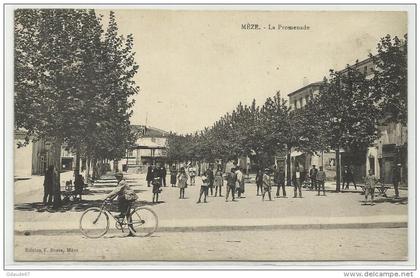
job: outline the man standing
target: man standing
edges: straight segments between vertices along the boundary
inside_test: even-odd
[[[150,188],[150,183],[153,181],[154,177],[154,165],[152,164],[148,166],[146,178],[148,188],[149,186]]]
[[[320,196],[320,191],[322,186],[323,193],[323,196],[326,196],[325,189],[325,185],[326,175],[324,171],[322,165],[317,173],[316,180],[318,188],[318,196]]]
[[[348,183],[351,182],[353,183],[356,190],[357,190],[357,187],[355,182],[353,173],[352,168],[350,165],[348,168],[348,182],[346,188],[348,189],[349,188],[349,184]]]
[[[277,170],[275,170],[275,173],[274,180],[277,186],[277,188],[276,197],[280,197],[280,186],[282,189],[282,196],[285,197],[286,197],[285,183],[285,172],[283,167],[281,167]]]
[[[232,201],[235,201],[235,189],[236,181],[235,168],[231,168],[231,170],[227,175],[226,177],[227,181],[226,198],[226,202],[227,202],[229,197],[229,193],[233,194],[232,195]]]
[[[214,181],[213,165],[211,164],[210,164],[208,169],[207,169],[204,174],[207,178],[208,182],[207,192],[210,188],[210,192],[211,196],[213,195]],[[208,191],[207,194],[208,196]]]
[[[293,178],[294,190],[294,197],[292,198],[296,198],[297,196],[297,191],[299,191],[299,197],[302,198],[302,194],[301,187],[302,187],[301,182],[301,177],[300,168],[301,167],[297,166],[294,174],[292,180]]]
[[[401,180],[401,164],[396,164],[398,165],[394,166],[393,171],[392,180],[394,188],[395,193],[395,197],[393,198],[399,198],[399,184]]]
[[[166,187],[166,179],[167,171],[164,163],[162,163],[160,171],[162,182],[163,186]]]
[[[54,171],[54,166],[52,165],[50,165],[45,173],[43,187],[44,185],[44,194],[43,201],[44,205],[51,205],[52,203],[53,197]]]
[[[315,165],[312,165],[312,169],[311,167],[309,174],[311,182],[311,190],[313,190],[313,189],[317,190],[316,176],[318,171],[318,170]]]
[[[241,194],[244,193],[244,176],[240,167],[237,167],[235,172],[236,178],[237,188],[238,198],[241,198]]]

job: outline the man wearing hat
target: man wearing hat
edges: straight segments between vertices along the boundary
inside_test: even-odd
[[[117,218],[123,218],[129,215],[131,206],[132,204],[138,197],[134,190],[130,188],[129,184],[123,179],[123,173],[119,172],[118,172],[114,175],[117,180],[117,186],[111,193],[107,195],[106,199],[111,200],[117,197],[118,202],[118,206],[120,213]],[[130,233],[131,235],[131,230]]]

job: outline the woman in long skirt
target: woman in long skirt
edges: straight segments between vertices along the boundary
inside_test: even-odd
[[[172,166],[170,170],[170,179],[171,185],[172,187],[176,187],[177,175],[177,170],[175,164],[173,165]]]

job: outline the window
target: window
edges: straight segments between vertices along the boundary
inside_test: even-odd
[[[303,98],[301,97],[299,101],[300,107],[300,108],[303,107]]]
[[[151,140],[151,141],[155,143],[156,142],[156,138],[152,137]]]
[[[309,96],[305,96],[305,104],[307,104],[309,100]]]
[[[297,108],[297,100],[294,100],[294,106],[296,110]]]

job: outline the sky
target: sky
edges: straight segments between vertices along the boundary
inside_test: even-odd
[[[239,103],[250,104],[255,97],[258,105],[262,105],[267,97],[274,96],[278,90],[287,100],[287,95],[303,86],[305,81],[310,83],[320,81],[327,75],[330,69],[341,70],[348,64],[367,58],[369,52],[376,53],[376,46],[380,38],[388,34],[401,37],[407,32],[407,16],[405,12],[296,11],[210,11],[115,9],[120,35],[134,34],[135,59],[140,68],[135,80],[141,91],[135,97],[136,103],[133,109],[132,124],[145,124],[165,130],[180,133],[190,133],[211,125],[227,112],[231,112]],[[279,24],[283,26],[309,26],[309,30],[282,30],[278,28]],[[242,29],[241,24],[259,24],[259,29]],[[100,14],[108,14],[107,10],[100,10]],[[269,24],[277,29],[269,31]]]

